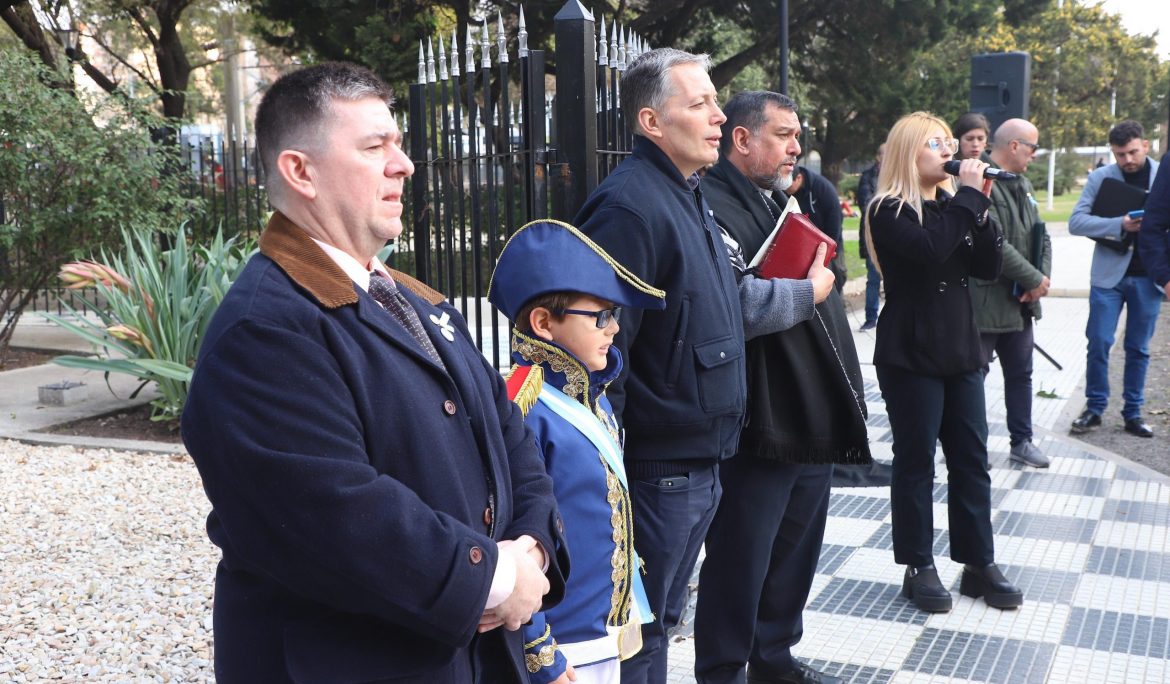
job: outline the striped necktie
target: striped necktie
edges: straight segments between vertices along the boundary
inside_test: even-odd
[[[432,360],[445,369],[444,365],[436,349],[424,330],[419,316],[399,290],[393,280],[376,271],[370,273],[369,293],[416,341]]]

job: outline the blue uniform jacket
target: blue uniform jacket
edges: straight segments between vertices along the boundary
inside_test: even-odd
[[[521,634],[500,629],[476,635],[498,557],[496,541],[530,534],[549,551],[550,606],[561,598],[568,566],[552,489],[533,439],[507,395],[504,383],[475,347],[459,314],[436,293],[403,277],[403,294],[417,311],[448,371],[431,361],[409,334],[317,247],[306,234],[278,212],[262,236],[260,248],[226,296],[205,336],[182,421],[183,439],[198,468],[213,509],[208,519],[208,536],[224,553],[216,574],[214,621],[216,678],[221,682],[507,682],[524,682]],[[451,342],[429,316],[446,312],[454,326]]]
[[[525,420],[537,437],[565,525],[565,535],[573,558],[573,571],[567,585],[564,600],[555,607],[533,616],[532,624],[524,627],[527,657],[531,684],[545,684],[564,673],[566,660],[578,667],[617,657],[603,645],[595,642],[629,622],[633,565],[631,544],[633,533],[629,493],[606,464],[595,445],[575,427],[543,403],[532,399],[518,399],[522,406],[529,406]],[[622,371],[621,354],[611,346],[607,368],[590,374],[576,357],[558,345],[514,331],[513,336],[514,360],[521,365],[539,365],[543,372],[543,381],[589,409],[621,444],[610,405],[604,394],[606,386]],[[557,648],[570,654],[567,659]],[[585,642],[595,643],[582,649]],[[609,645],[617,645],[611,637]]]

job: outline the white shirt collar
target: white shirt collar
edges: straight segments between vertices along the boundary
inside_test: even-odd
[[[356,284],[367,292],[369,288],[370,271],[377,270],[389,277],[387,269],[375,256],[371,260],[368,268],[359,263],[354,257],[334,246],[316,239],[311,238]]]

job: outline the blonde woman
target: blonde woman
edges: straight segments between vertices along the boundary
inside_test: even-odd
[[[960,592],[997,608],[1013,608],[1022,604],[1022,592],[1006,580],[994,562],[981,346],[968,290],[970,277],[993,279],[1000,273],[1002,237],[997,226],[988,217],[990,183],[981,176],[988,165],[976,158],[961,161],[959,177],[963,187],[956,192],[943,166],[959,148],[945,122],[928,113],[918,112],[902,117],[889,132],[875,196],[866,209],[870,217],[869,249],[886,282],[887,300],[878,320],[874,360],[892,431],[894,456],[891,500],[895,562],[907,566],[902,593],[924,612],[949,612],[953,602],[934,565],[932,499],[935,443],[941,441],[948,471],[948,508],[951,559],[964,565]]]

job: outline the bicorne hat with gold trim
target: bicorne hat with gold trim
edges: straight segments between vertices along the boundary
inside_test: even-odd
[[[559,221],[539,220],[523,225],[507,242],[501,253],[488,287],[488,300],[512,321],[526,303],[541,295],[558,292],[576,292],[590,295],[626,307],[660,310],[665,308],[665,292],[645,283],[575,227]]]

